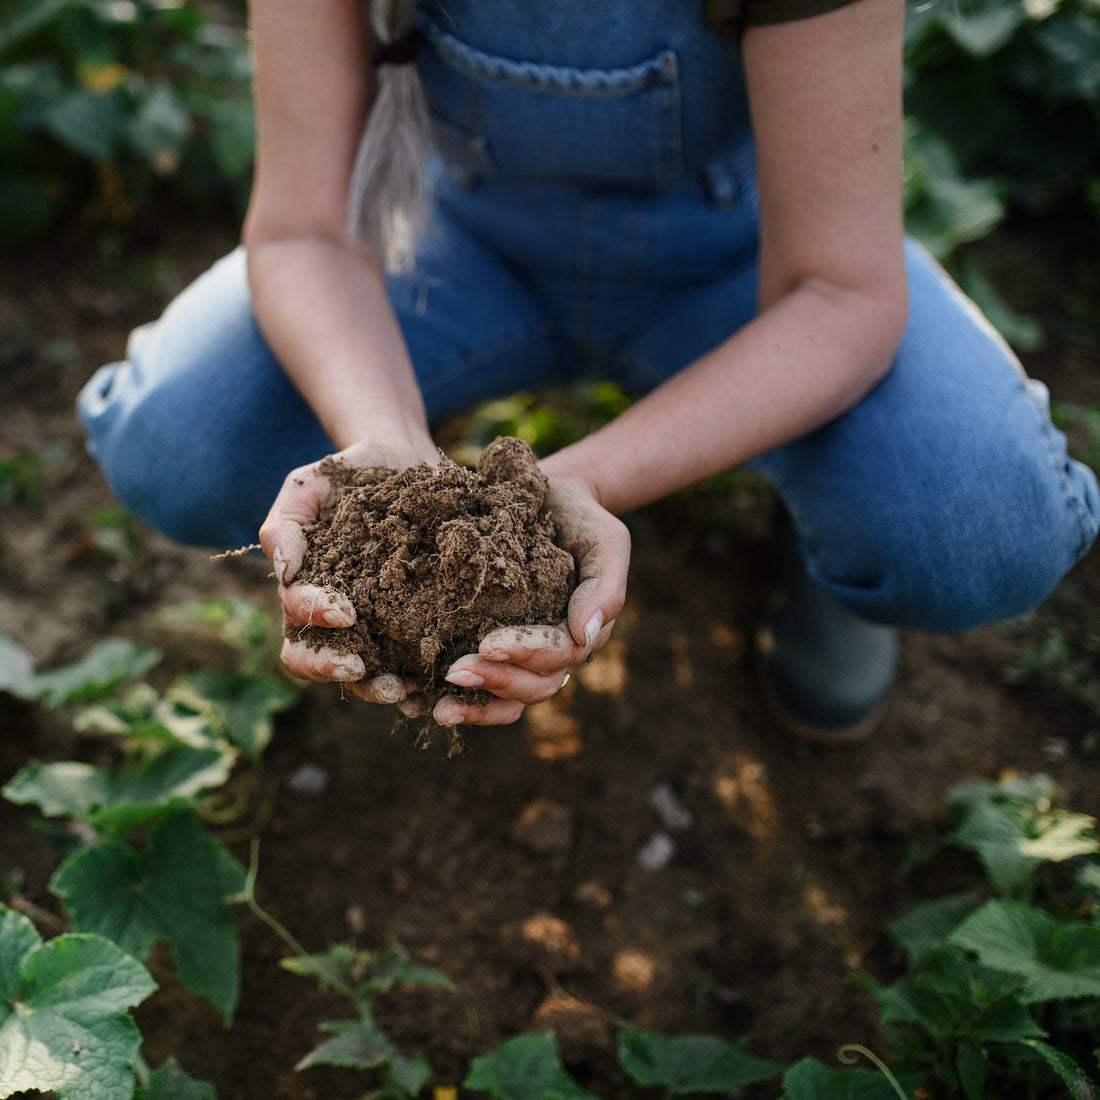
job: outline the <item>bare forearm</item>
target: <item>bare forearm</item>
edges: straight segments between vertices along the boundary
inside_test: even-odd
[[[338,448],[369,437],[380,443],[411,440],[428,460],[433,452],[422,399],[397,320],[390,306],[382,275],[364,254],[323,236],[248,241],[249,273],[258,323],[273,351]]]
[[[550,477],[577,477],[593,486],[598,500],[610,511],[619,515],[743,462],[802,435],[838,416],[868,392],[889,368],[904,324],[904,300],[881,300],[808,283],[792,291],[731,338],[658,388],[599,431],[543,461],[543,467]]]

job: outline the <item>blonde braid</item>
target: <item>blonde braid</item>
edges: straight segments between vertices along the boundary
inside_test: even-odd
[[[415,63],[405,58],[401,63],[386,63],[385,57],[377,67],[377,91],[358,150],[349,187],[348,235],[363,242],[389,271],[407,269],[412,262],[418,240],[427,223],[428,196],[427,163],[430,144],[428,108]],[[388,44],[407,42],[417,31],[415,12],[416,0],[370,0],[371,26],[382,54]]]

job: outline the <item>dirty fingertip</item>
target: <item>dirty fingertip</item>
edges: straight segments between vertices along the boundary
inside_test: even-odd
[[[455,726],[465,723],[466,717],[462,710],[451,697],[446,696],[437,703],[433,711],[433,716],[436,722],[443,726]]]
[[[604,618],[602,610],[598,609],[589,619],[584,628],[584,645],[586,649],[591,649],[595,644],[604,625]]]
[[[407,718],[415,718],[425,713],[427,709],[427,702],[424,696],[419,694],[412,694],[407,696],[396,704],[399,711]]]
[[[332,680],[340,682],[361,680],[365,673],[365,667],[361,658],[354,654],[341,654],[332,658],[329,676]]]
[[[281,547],[275,547],[272,553],[272,562],[275,576],[279,584],[286,586],[288,580],[287,576],[289,565],[286,556]]]
[[[405,687],[402,678],[392,673],[382,673],[370,680],[368,686],[374,698],[380,703],[397,703],[405,699],[406,695]]]

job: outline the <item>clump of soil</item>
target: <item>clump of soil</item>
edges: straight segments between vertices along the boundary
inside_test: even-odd
[[[442,676],[455,658],[476,651],[482,637],[502,625],[557,624],[565,619],[568,601],[576,583],[573,557],[555,544],[556,523],[543,504],[549,486],[530,447],[516,438],[499,437],[483,451],[475,471],[445,460],[435,467],[423,464],[398,472],[382,467],[353,467],[328,460],[326,470],[334,489],[331,501],[317,522],[305,528],[309,549],[297,579],[337,590],[350,598],[358,621],[349,629],[287,627],[287,634],[310,645],[359,654],[365,664],[367,678],[384,671],[414,678],[431,703],[442,695]],[[478,702],[488,701],[488,692],[445,685],[446,693]]]

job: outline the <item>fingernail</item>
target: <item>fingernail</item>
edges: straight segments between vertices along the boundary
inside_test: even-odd
[[[597,610],[590,618],[584,629],[585,645],[590,650],[595,643],[603,626],[603,615],[602,610]]]
[[[330,676],[334,681],[352,681],[361,679],[366,671],[361,659],[353,655],[332,662]]]
[[[450,671],[445,678],[449,682],[458,686],[467,687],[478,687],[484,684],[484,678],[468,669],[461,668]]]
[[[282,585],[287,565],[287,561],[283,552],[277,547],[272,550],[272,561],[276,578]]]
[[[466,720],[464,713],[456,713],[450,712],[449,708],[443,709],[441,714],[438,709],[434,716],[436,720],[440,725],[449,726],[454,726],[464,724]]]
[[[510,660],[510,655],[505,651],[497,649],[491,649],[483,652],[480,650],[478,655],[482,658],[486,660],[498,662],[506,662]]]
[[[349,615],[346,611],[333,608],[324,612],[322,618],[326,626],[334,628],[347,628],[354,624],[354,617]]]

